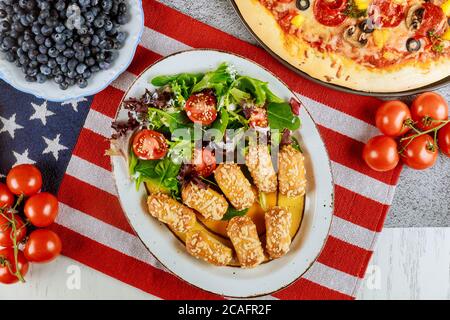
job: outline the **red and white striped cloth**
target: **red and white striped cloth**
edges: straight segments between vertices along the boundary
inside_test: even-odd
[[[113,277],[145,291],[156,297],[166,299],[218,299],[222,298],[191,286],[165,270],[147,250],[135,235],[121,209],[114,186],[109,158],[104,155],[111,132],[110,126],[124,92],[140,72],[160,57],[182,50],[194,48],[211,48],[231,51],[251,59],[264,66],[276,74],[298,93],[300,98],[317,123],[330,155],[335,183],[335,210],[329,237],[323,250],[318,259],[304,276],[292,285],[269,298],[290,299],[352,299],[365,272],[378,234],[382,228],[385,217],[392,200],[401,167],[387,173],[380,173],[370,170],[361,159],[363,144],[378,131],[373,125],[374,113],[380,102],[376,99],[337,92],[306,80],[284,67],[263,50],[206,25],[152,0],[147,0],[143,2],[145,14],[145,30],[134,60],[126,72],[108,88],[95,96],[85,124],[81,132],[59,191],[61,210],[55,227],[61,236],[64,244],[63,254]]]

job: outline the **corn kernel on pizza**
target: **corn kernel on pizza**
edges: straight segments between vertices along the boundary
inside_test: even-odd
[[[276,54],[296,68],[319,80],[353,89],[369,92],[398,92],[421,87],[433,83],[450,76],[450,0],[432,0],[428,1],[414,0],[235,0],[238,9],[249,26],[264,43]]]

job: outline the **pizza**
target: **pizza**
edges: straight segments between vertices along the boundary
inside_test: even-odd
[[[273,52],[296,68],[322,81],[365,92],[398,92],[418,88],[435,82],[450,76],[450,0],[432,0],[428,1],[414,0],[235,0],[236,6],[247,23],[254,32]]]

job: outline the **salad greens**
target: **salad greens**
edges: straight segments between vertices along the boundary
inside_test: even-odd
[[[232,139],[237,139],[251,126],[249,115],[256,108],[266,110],[266,118],[271,130],[276,130],[272,137],[277,143],[281,143],[283,130],[297,130],[301,124],[299,118],[292,113],[291,105],[273,93],[266,82],[247,76],[238,74],[235,70],[226,63],[221,63],[216,70],[204,73],[184,73],[173,75],[160,75],[150,80],[151,84],[159,88],[154,92],[148,92],[140,99],[130,99],[129,104],[130,115],[137,114],[130,122],[135,129],[137,120],[140,126],[163,133],[166,138],[168,146],[168,154],[161,160],[142,160],[137,158],[131,149],[129,153],[129,169],[138,189],[142,182],[147,182],[178,199],[180,198],[180,179],[179,175],[184,162],[192,158],[194,148],[199,139],[196,135],[196,130],[203,132],[211,128],[216,129],[215,142]],[[187,100],[194,94],[205,90],[211,90],[217,101],[217,117],[212,124],[198,128],[191,122],[184,109]],[[230,208],[223,219],[227,220],[235,216],[245,215],[247,211],[240,211]],[[181,138],[176,135],[177,129],[187,129],[188,135]],[[292,138],[290,142],[294,147],[299,148],[298,142]],[[235,129],[234,133],[228,136],[228,129]],[[207,180],[210,185],[215,182]],[[246,152],[243,148],[240,152]]]

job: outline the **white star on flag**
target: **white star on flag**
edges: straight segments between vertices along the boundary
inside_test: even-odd
[[[13,139],[14,139],[16,130],[24,128],[23,126],[17,124],[16,121],[16,114],[13,114],[11,118],[7,119],[0,116],[0,121],[3,125],[1,129],[0,128],[0,133],[4,132],[8,132]]]
[[[35,161],[30,159],[29,156],[29,150],[27,149],[21,154],[18,153],[14,151],[13,150],[13,154],[16,159],[16,162],[13,166],[13,167],[20,164],[34,164],[35,162]]]
[[[59,156],[59,151],[65,150],[69,149],[63,145],[60,144],[60,134],[57,134],[55,138],[55,139],[52,140],[45,137],[43,137],[44,140],[47,145],[48,146],[44,149],[43,154],[52,153],[56,161],[58,160]]]
[[[32,103],[31,104],[35,111],[33,115],[31,116],[29,120],[37,119],[41,120],[42,124],[45,125],[47,124],[47,117],[50,116],[54,115],[54,113],[53,112],[48,110],[47,107],[47,101],[45,101],[40,105]]]
[[[68,105],[70,104],[75,112],[78,112],[78,105],[79,103],[87,101],[87,99],[83,97],[82,98],[71,100],[66,101],[60,104],[63,106],[64,105]]]

